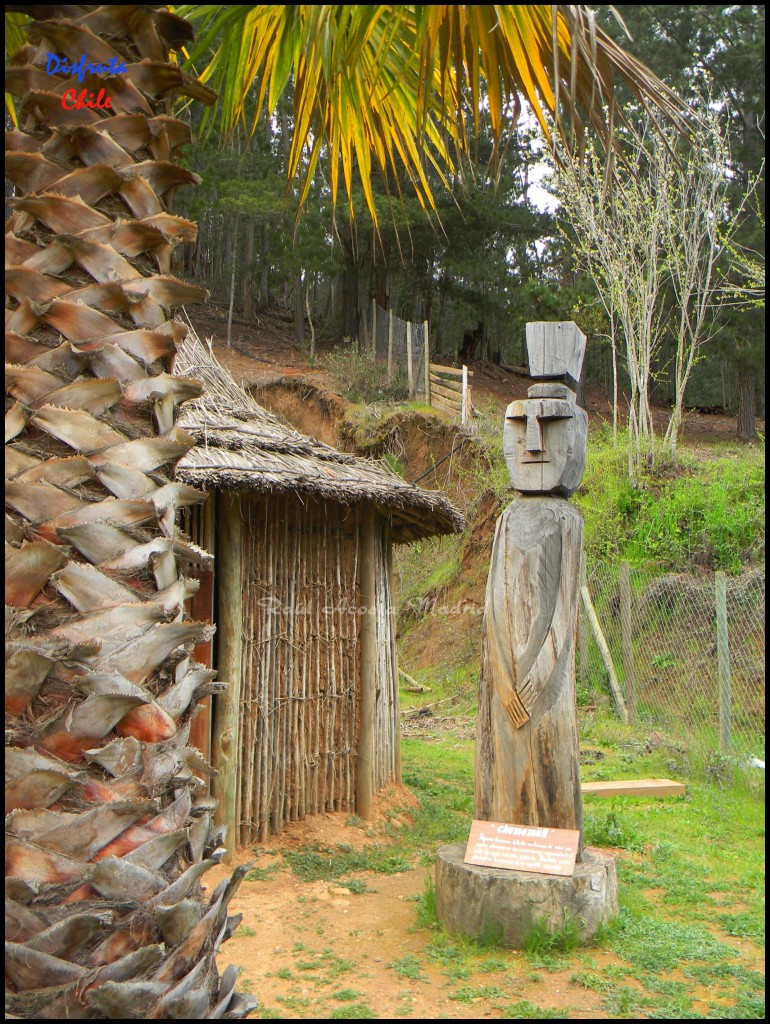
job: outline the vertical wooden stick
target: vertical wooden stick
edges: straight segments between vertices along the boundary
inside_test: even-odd
[[[424,329],[424,373],[425,401],[427,405],[431,405],[430,370],[430,362],[429,329],[428,321],[426,320],[423,325]]]
[[[582,601],[594,634],[595,639],[599,647],[608,676],[611,693],[616,710],[623,723],[628,724],[628,714],[614,667],[610,651],[603,633],[587,587],[583,586],[581,590]]]
[[[390,666],[392,674],[390,687],[393,694],[394,742],[393,762],[394,780],[397,784],[402,784],[401,737],[401,724],[399,702],[400,695],[398,673],[396,639],[396,617],[394,580],[392,531],[389,523],[386,535],[387,568],[386,573],[386,583],[387,587],[386,596],[389,612],[389,626],[388,641]]]
[[[388,309],[388,349],[387,364],[388,378],[392,377],[393,369],[393,313],[392,309]]]
[[[214,766],[219,774],[213,781],[213,793],[218,801],[215,820],[227,826],[225,860],[230,861],[237,843],[238,810],[236,806],[237,782],[239,762],[239,717],[240,707],[242,620],[241,501],[239,493],[219,493],[218,510],[218,663],[219,677],[228,683],[227,689],[217,697],[215,704],[212,751]]]
[[[620,596],[622,657],[625,677],[625,694],[630,721],[636,721],[637,715],[635,676],[632,636],[630,568],[628,562],[622,561],[620,567]]]
[[[728,632],[726,576],[723,571],[718,571],[715,580],[718,678],[719,688],[719,744],[721,753],[726,754],[731,751],[731,686],[729,656],[729,639]]]
[[[467,365],[462,365],[462,387],[461,410],[461,423],[464,424],[468,418],[468,374]]]
[[[408,396],[410,400],[414,397],[414,379],[412,359],[412,343],[411,322],[406,321],[406,343],[407,363],[408,385]]]
[[[360,693],[361,709],[356,768],[356,812],[362,819],[369,819],[372,811],[373,786],[372,781],[374,745],[375,741],[374,730],[377,672],[377,648],[375,594],[376,572],[376,513],[368,508],[362,520],[361,531],[361,605],[363,609],[361,621]]]
[[[578,629],[579,679],[583,685],[587,685],[590,677],[589,672],[589,643],[588,638],[587,615],[585,608],[581,606],[578,611]],[[580,579],[579,584],[581,589],[587,586],[586,563],[585,549],[581,549],[580,562]]]
[[[374,359],[375,361],[377,352],[376,350],[377,332],[377,305],[376,298],[372,298],[372,314],[371,337],[371,348],[373,361]]]

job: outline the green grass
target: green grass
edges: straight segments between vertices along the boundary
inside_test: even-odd
[[[721,445],[704,454],[681,448],[675,465],[660,460],[654,470],[648,472],[637,489],[632,486],[627,476],[625,435],[621,434],[615,447],[608,431],[591,431],[584,481],[574,501],[584,514],[586,551],[589,561],[626,559],[636,566],[653,562],[665,570],[690,571],[693,566],[737,572],[745,565],[764,561],[764,446]]]

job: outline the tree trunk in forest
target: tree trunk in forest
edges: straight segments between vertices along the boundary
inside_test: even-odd
[[[748,441],[756,439],[756,371],[751,368],[741,368],[738,373],[738,402],[737,425],[737,435],[739,439]]]
[[[349,262],[345,267],[342,277],[341,302],[342,337],[355,343],[358,334],[359,320],[359,281],[358,268]]]
[[[296,343],[300,346],[304,345],[305,333],[305,284],[303,280],[302,272],[298,271],[295,276],[294,283],[294,293],[293,297],[294,305],[295,337]]]
[[[235,284],[238,248],[240,216],[236,214],[235,219],[235,232],[231,260],[231,275],[229,295],[229,305],[227,325],[227,346],[231,348],[231,341],[232,325],[234,306]]]
[[[378,265],[375,269],[374,273],[375,281],[375,296],[378,306],[383,309],[388,309],[388,275],[386,266]]]
[[[242,303],[243,317],[248,320],[252,318],[254,310],[254,273],[253,269],[255,224],[253,220],[249,218],[246,234],[246,245]]]
[[[262,225],[261,242],[262,257],[263,265],[260,280],[258,307],[260,311],[268,310],[270,304],[269,293],[269,280],[270,270],[268,258],[270,251],[270,241],[269,224],[267,221]]]

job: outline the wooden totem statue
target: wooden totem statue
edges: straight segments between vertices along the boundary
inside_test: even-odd
[[[584,468],[588,414],[576,405],[575,389],[585,352],[585,338],[574,323],[528,323],[527,342],[532,385],[526,400],[514,401],[505,412],[504,453],[516,497],[498,519],[486,593],[477,736],[475,817],[481,820],[581,830],[582,819],[575,695],[575,645],[579,591],[579,572],[583,530],[582,516],[567,500],[580,484]]]

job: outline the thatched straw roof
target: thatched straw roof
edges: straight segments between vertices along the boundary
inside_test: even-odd
[[[339,452],[331,447],[291,429],[257,403],[218,362],[209,348],[191,331],[175,357],[174,375],[197,378],[205,386],[201,397],[183,404],[177,426],[189,432],[198,443],[177,465],[176,476],[183,481],[206,490],[238,490],[256,493],[296,492],[347,505],[370,503],[392,518],[394,540],[405,542],[428,536],[459,532],[465,523],[461,514],[441,493],[416,487],[374,461]]]

